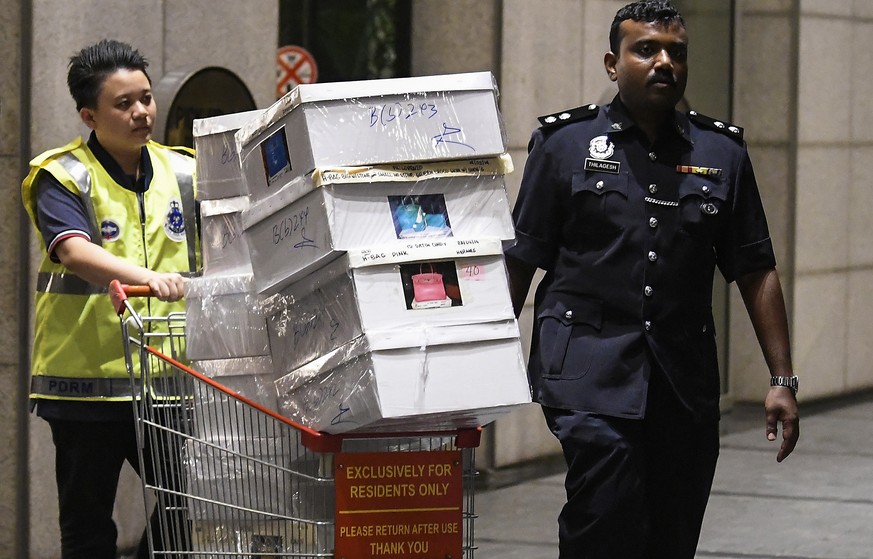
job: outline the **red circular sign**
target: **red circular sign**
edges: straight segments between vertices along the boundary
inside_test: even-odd
[[[300,84],[306,84],[315,83],[317,79],[317,66],[311,53],[299,46],[290,45],[279,48],[277,52],[277,99]]]

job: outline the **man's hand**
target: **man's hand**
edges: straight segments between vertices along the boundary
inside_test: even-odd
[[[782,442],[777,455],[777,462],[781,462],[795,449],[800,433],[798,408],[795,396],[789,388],[777,386],[770,389],[765,400],[766,428],[766,435],[769,442],[777,439],[778,426],[781,422],[782,430]]]

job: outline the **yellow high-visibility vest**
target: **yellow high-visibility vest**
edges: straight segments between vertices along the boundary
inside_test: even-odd
[[[197,271],[199,250],[196,235],[194,196],[194,160],[187,148],[169,148],[151,141],[146,145],[153,169],[153,176],[146,192],[140,195],[118,185],[98,161],[85,142],[78,138],[66,146],[43,153],[30,162],[31,171],[22,183],[22,196],[25,207],[39,234],[37,219],[35,179],[40,171],[50,172],[64,187],[82,198],[91,224],[91,240],[116,256],[155,271],[189,274]],[[125,365],[119,320],[107,294],[106,286],[93,285],[78,277],[44,252],[38,275],[35,299],[35,321],[31,373],[31,398],[67,400],[130,400],[133,392]],[[164,316],[185,310],[183,302],[167,303],[151,299],[130,299],[137,311],[145,316]]]

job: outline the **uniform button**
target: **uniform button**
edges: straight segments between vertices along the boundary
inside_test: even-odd
[[[708,195],[709,194],[711,190],[709,186],[707,185],[705,185],[702,187],[702,191],[703,193]]]
[[[601,179],[601,181],[598,181],[595,186],[597,190],[602,190],[604,187],[604,183]]]
[[[657,218],[653,217],[650,217],[649,222],[649,224],[650,228],[654,228],[658,227],[658,222]]]
[[[567,310],[564,315],[567,320],[569,320],[573,318],[573,311],[571,310]]]
[[[651,184],[650,184],[648,188],[650,193],[653,194],[657,193],[658,189],[657,184],[653,184],[655,183]]]
[[[649,321],[645,321],[644,324],[644,328],[647,332],[651,331],[652,327],[652,323]]]
[[[655,262],[658,258],[658,256],[656,252],[654,251],[650,251],[648,254],[648,258],[651,262]]]
[[[648,297],[652,296],[653,292],[653,288],[650,286],[645,286],[644,291],[645,295]]]
[[[707,325],[704,324],[702,328],[702,332],[705,333],[707,332]]]
[[[651,161],[653,161],[653,162],[657,160],[657,154],[654,152],[650,152],[648,155]]]

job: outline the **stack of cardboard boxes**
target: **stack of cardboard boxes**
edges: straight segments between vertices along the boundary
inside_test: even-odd
[[[324,432],[368,431],[412,431],[481,426],[530,399],[518,330],[512,309],[502,252],[503,244],[515,239],[503,177],[511,168],[492,75],[478,73],[299,86],[261,114],[243,125],[236,134],[241,169],[252,203],[242,213],[242,223],[251,258],[255,289],[266,302],[269,338],[280,411],[299,422]]]
[[[188,355],[196,368],[259,404],[313,428],[334,434],[349,431],[413,431],[481,426],[530,399],[518,331],[511,305],[501,249],[515,238],[503,176],[512,170],[497,102],[497,89],[490,72],[299,86],[267,109],[194,121],[203,274],[190,282],[187,293]]]
[[[204,275],[188,283],[187,302],[187,351],[193,367],[253,401],[312,428],[329,433],[356,431],[414,433],[481,426],[531,400],[518,330],[511,303],[502,247],[515,239],[503,176],[511,171],[493,76],[479,73],[299,86],[266,110],[194,121]],[[262,539],[279,551],[314,543],[321,552],[332,549],[330,505],[321,482],[291,480],[303,449],[289,448],[261,457],[264,463],[289,469],[289,476],[268,478],[235,462],[226,464],[209,454],[241,442],[225,439],[220,410],[212,410],[213,402],[197,402],[199,429],[217,446],[186,449],[191,459],[186,483],[191,490],[214,496],[243,481],[270,495],[276,482],[290,495],[275,507],[277,516],[302,516],[288,501],[313,488],[321,499],[306,498],[305,506],[319,500],[318,522],[300,525],[283,522],[246,531],[224,518],[208,518],[194,503],[195,549],[252,551]],[[252,439],[271,434],[250,433]]]

